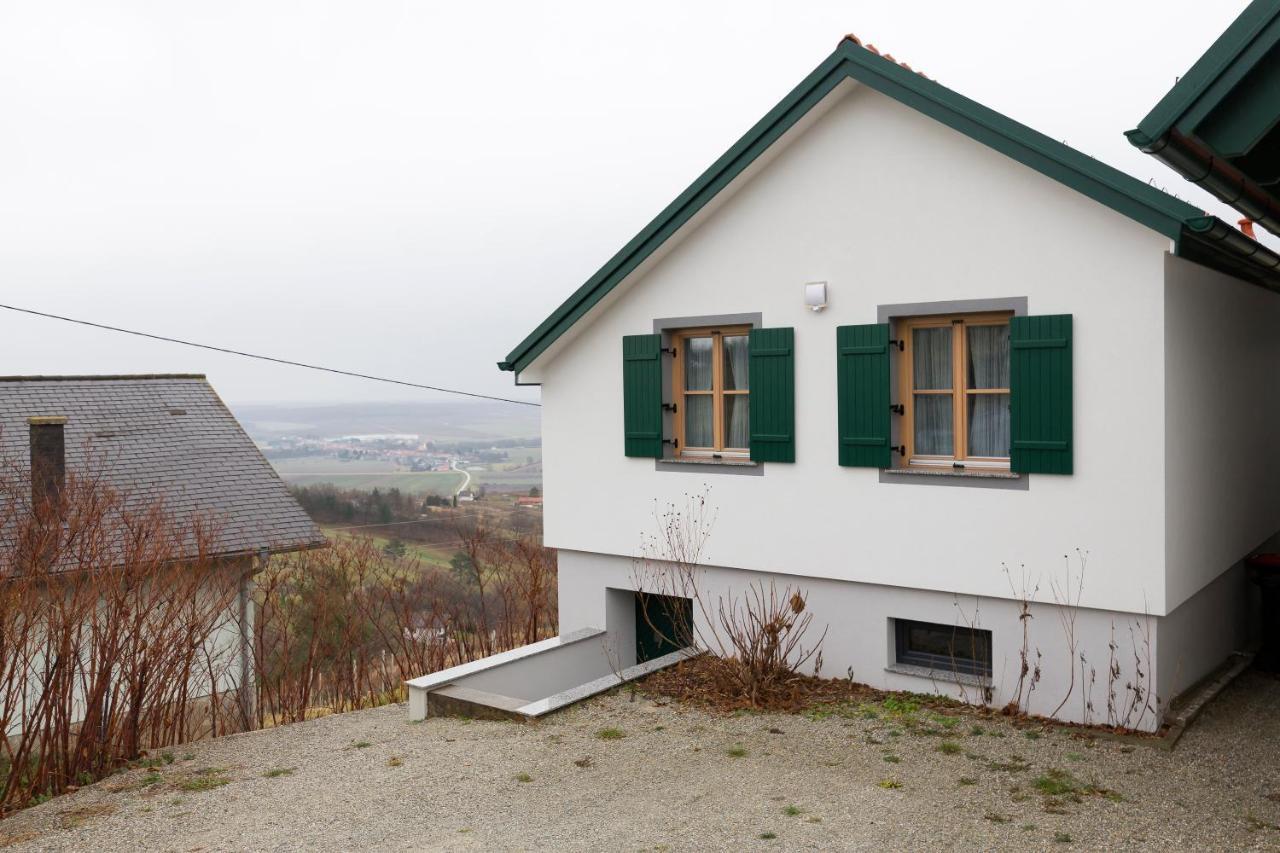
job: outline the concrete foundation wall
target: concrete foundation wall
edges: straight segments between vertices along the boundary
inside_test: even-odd
[[[1016,601],[819,578],[709,566],[701,571],[700,592],[712,617],[717,599],[739,598],[751,583],[775,584],[780,591],[788,585],[806,592],[813,617],[809,645],[827,630],[822,647],[824,677],[851,677],[879,689],[945,694],[966,701],[1001,707],[1017,698],[1023,647],[1023,621]],[[1040,592],[1029,608],[1027,651],[1031,667],[1039,667],[1041,676],[1033,691],[1023,683],[1024,706],[1029,712],[1075,722],[1108,723],[1108,673],[1113,636],[1121,674],[1114,684],[1113,722],[1119,722],[1133,698],[1124,685],[1136,681],[1135,648],[1144,674],[1143,690],[1159,694],[1155,664],[1159,618],[1137,614],[1055,606],[1049,576],[1040,577]],[[561,631],[604,626],[618,648],[634,642],[634,617],[618,626],[608,616],[620,612],[618,591],[663,592],[652,582],[652,569],[637,569],[628,557],[561,550],[559,554],[559,602]],[[991,630],[993,674],[986,689],[971,678],[960,684],[950,672],[930,676],[891,670],[896,654],[892,619],[899,618]],[[1128,725],[1152,731],[1158,724],[1158,712],[1135,710],[1128,715]],[[1061,589],[1078,585],[1079,564],[1072,561],[1069,580],[1065,566],[1051,579]],[[1188,656],[1187,670],[1209,665],[1207,655]],[[695,622],[699,631],[707,631],[707,616],[695,605]],[[1068,625],[1074,633],[1074,648],[1068,637]]]
[[[557,648],[549,652],[524,658],[470,675],[459,681],[468,688],[530,702],[579,686],[585,682],[624,668],[618,665],[605,642],[593,638]],[[601,612],[598,625],[586,627],[603,627],[604,616]],[[570,632],[562,629],[561,636]]]

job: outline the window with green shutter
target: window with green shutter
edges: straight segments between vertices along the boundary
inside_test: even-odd
[[[1071,474],[1073,469],[1072,315],[1016,316],[1010,323],[1011,364],[1010,369],[1012,439],[1011,467],[1014,472]]]
[[[624,447],[626,456],[660,458],[663,454],[662,417],[662,342],[660,334],[623,336],[623,349]]]
[[[889,331],[887,323],[837,327],[837,359],[839,464],[843,466],[888,468],[891,454]]]

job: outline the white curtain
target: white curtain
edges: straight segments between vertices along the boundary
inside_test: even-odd
[[[708,391],[712,389],[712,361],[713,343],[710,337],[687,338],[685,358],[685,390]]]
[[[914,389],[919,390],[943,390],[952,388],[952,327],[921,327],[913,330],[912,345],[912,366]],[[914,399],[914,453],[926,455],[950,455],[954,454],[952,396],[948,394],[915,394]]]
[[[748,379],[748,337],[739,336],[724,336],[723,341],[723,374],[724,390],[745,390],[749,388]]]
[[[688,447],[709,448],[713,446],[713,430],[712,426],[713,404],[713,395],[686,395],[685,400],[685,440]]]
[[[979,389],[1001,389],[1009,387],[1010,346],[1008,325],[994,326],[973,326],[967,328],[968,358],[967,370],[969,387]],[[967,403],[969,456],[1009,457],[1010,418],[1008,394],[970,394]]]
[[[725,445],[729,448],[749,448],[749,399],[748,395],[724,395],[725,417]]]
[[[918,328],[913,330],[912,351],[914,386],[915,390],[935,390],[950,389],[952,385],[952,330],[950,326]]]

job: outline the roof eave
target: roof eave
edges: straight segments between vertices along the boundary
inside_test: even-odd
[[[1187,180],[1201,187],[1257,224],[1280,236],[1280,198],[1244,175],[1229,162],[1217,156],[1208,148],[1174,130],[1154,140],[1139,128],[1127,132],[1126,136],[1133,145],[1168,166]]]
[[[965,97],[847,39],[747,133],[499,363],[499,369],[521,372],[712,198],[843,80],[852,78],[1076,190],[1176,242],[1180,238],[1185,221],[1202,213],[1192,206]]]

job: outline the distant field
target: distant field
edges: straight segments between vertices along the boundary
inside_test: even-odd
[[[412,472],[404,471],[382,472],[359,472],[347,473],[336,470],[328,472],[301,473],[286,471],[279,471],[282,478],[291,485],[306,486],[322,484],[330,484],[337,488],[369,491],[373,489],[385,490],[396,488],[405,493],[421,495],[431,494],[451,496],[463,482],[463,475],[455,472]]]
[[[449,547],[435,547],[413,542],[405,541],[405,557],[411,560],[418,560],[425,565],[447,568],[451,565],[450,560],[455,550]],[[372,539],[377,548],[384,548],[392,539],[387,535],[369,533],[363,530],[343,530],[341,526],[321,525],[321,529],[331,538],[354,538],[359,537]]]
[[[398,471],[396,464],[388,460],[367,459],[351,460],[343,460],[332,457],[313,456],[270,459],[277,471],[283,475],[319,474],[327,475],[334,474],[389,473]]]

